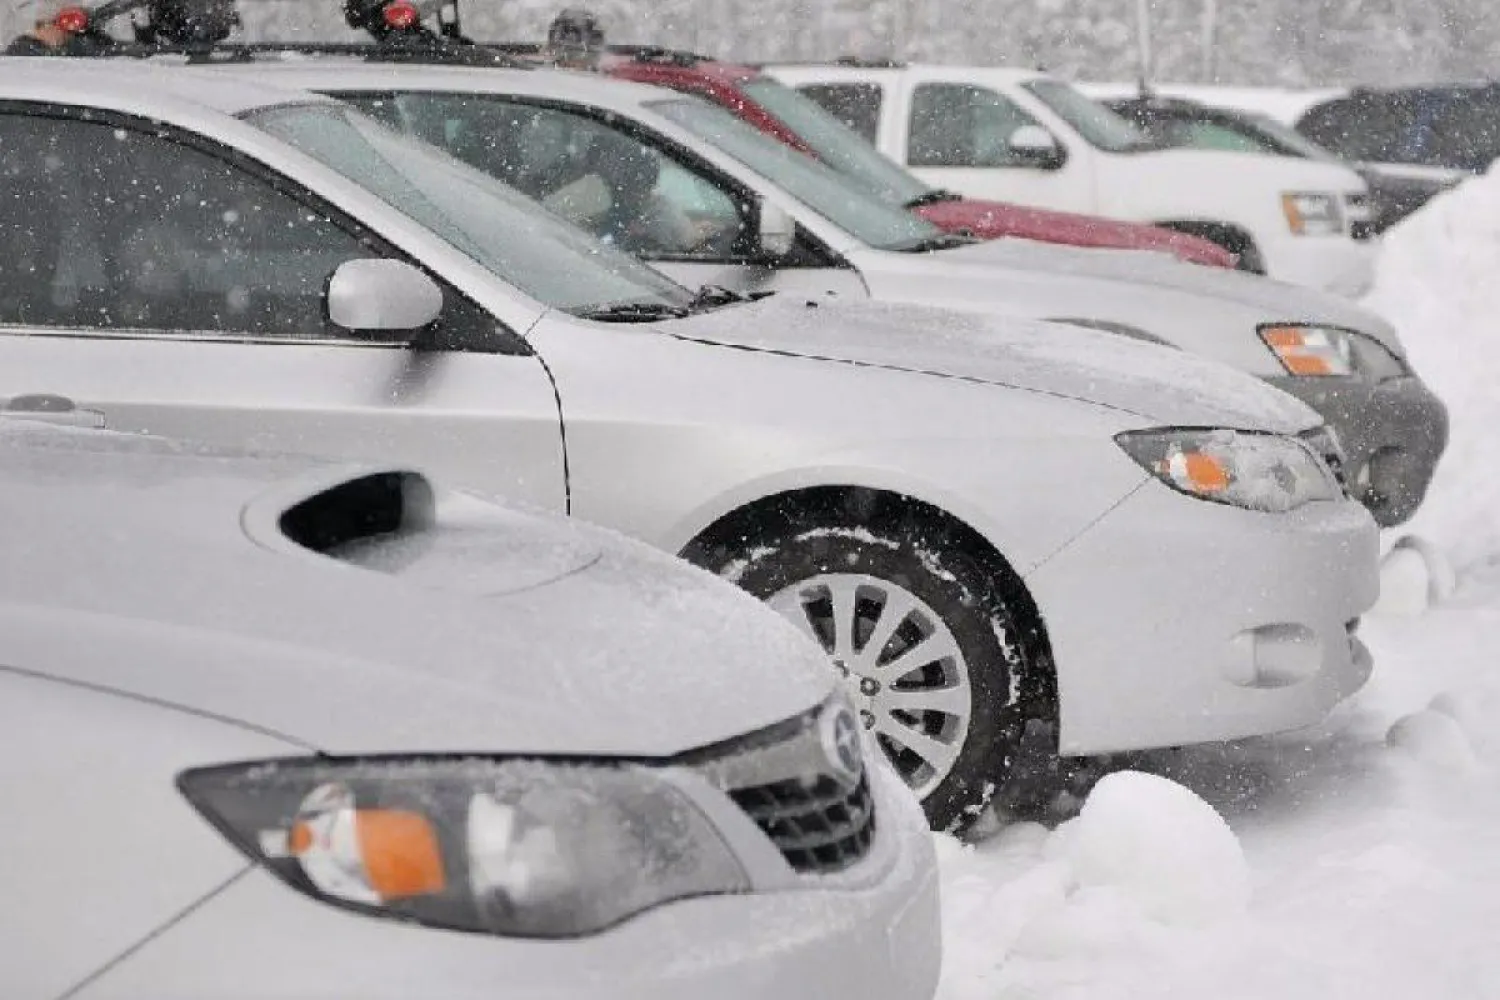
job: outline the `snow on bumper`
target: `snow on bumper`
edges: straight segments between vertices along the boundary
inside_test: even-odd
[[[1260,245],[1267,273],[1270,277],[1290,283],[1319,289],[1354,298],[1364,295],[1373,286],[1375,267],[1379,251],[1379,242],[1374,240],[1355,240],[1345,236],[1297,236],[1288,234]]]
[[[1149,481],[1061,552],[1030,574],[1027,581],[1046,621],[1057,669],[1060,704],[1060,744],[1063,754],[1082,755],[1213,741],[1287,730],[1314,723],[1368,680],[1372,662],[1349,626],[1374,603],[1379,590],[1377,530],[1367,511],[1352,501],[1314,503],[1287,514],[1258,513],[1186,497]]]
[[[936,861],[931,836],[916,801],[887,768],[875,780],[879,826],[874,848],[847,881],[809,879],[805,888],[684,900],[650,910],[604,933],[572,940],[532,941],[437,930],[351,914],[301,896],[261,869],[253,869],[79,993],[81,1000],[150,996],[162,1000],[296,997],[300,1000],[409,1000],[413,997],[534,1000],[591,997],[650,1000],[861,997],[876,1000],[929,1000],[936,987],[941,958]]]

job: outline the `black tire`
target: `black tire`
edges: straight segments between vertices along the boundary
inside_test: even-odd
[[[757,597],[767,601],[798,585],[832,574],[876,578],[919,598],[946,625],[966,664],[970,692],[968,729],[952,768],[922,797],[923,808],[933,829],[959,833],[979,817],[1006,778],[1025,729],[1028,699],[1013,700],[1011,692],[1031,690],[1045,643],[1028,605],[996,582],[1007,577],[991,561],[970,554],[955,533],[905,517],[888,524],[862,525],[848,514],[828,512],[758,523],[752,536],[691,547],[684,555],[692,561],[735,582]],[[873,655],[891,663],[900,657],[906,635],[920,628],[923,619],[900,619],[902,627]],[[877,733],[877,741],[906,778],[916,754]],[[893,691],[902,683],[920,684],[939,666],[931,664],[888,680]],[[864,622],[866,644],[883,608],[855,612],[856,630]],[[906,716],[925,726],[940,726],[946,717],[934,712]],[[876,713],[861,713],[868,729]],[[832,649],[826,633],[821,636],[825,649]]]

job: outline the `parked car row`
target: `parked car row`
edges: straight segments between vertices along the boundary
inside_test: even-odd
[[[664,61],[625,52],[584,72],[530,67],[544,53],[468,41],[451,6],[351,0],[344,13],[372,42],[233,45],[234,5],[220,0],[117,0],[50,21],[71,56],[0,61],[0,503],[18,529],[4,613],[9,759],[48,739],[58,752],[16,778],[29,811],[0,837],[13,866],[6,993],[91,996],[405,996],[417,968],[435,995],[562,995],[931,997],[940,962],[930,827],[960,832],[1019,781],[1022,737],[1041,733],[1057,755],[1085,756],[1275,732],[1316,722],[1371,674],[1356,625],[1377,596],[1377,527],[1412,515],[1446,442],[1446,411],[1411,369],[1392,326],[1342,297],[1228,268],[1193,241],[1125,225],[1087,247],[965,236],[922,217],[939,199],[901,196],[911,177],[783,85],[739,75],[758,111],[627,78]],[[102,854],[81,814],[101,800],[126,823]],[[1079,100],[1030,77],[1013,85],[1072,109],[1036,117],[1062,133]],[[1069,222],[980,205],[1008,236]]]

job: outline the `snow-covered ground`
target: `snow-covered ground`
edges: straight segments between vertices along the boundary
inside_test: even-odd
[[[1426,506],[1411,526],[1457,567],[1458,589],[1425,613],[1424,561],[1408,550],[1388,557],[1384,609],[1366,619],[1362,634],[1378,660],[1372,683],[1314,732],[1151,756],[1098,784],[1077,818],[1053,830],[1034,824],[1015,824],[970,848],[942,838],[946,955],[941,1000],[1156,1000],[1345,1000],[1500,998],[1500,304],[1500,175],[1499,170],[1439,199],[1390,235],[1373,303],[1401,327],[1415,367],[1451,406],[1453,439]]]

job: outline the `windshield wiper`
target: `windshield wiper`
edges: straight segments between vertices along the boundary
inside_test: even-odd
[[[934,188],[905,202],[902,207],[911,210],[938,203],[962,200],[963,196],[950,190]]]
[[[959,233],[941,233],[909,243],[892,246],[886,248],[897,252],[910,253],[923,253],[949,249],[960,246],[965,246],[981,242],[972,236]]]
[[[572,313],[581,318],[604,322],[651,322],[669,319],[680,319],[690,315],[691,309],[662,302],[622,302],[577,310]]]
[[[757,301],[776,294],[769,290],[746,293],[738,292],[720,285],[707,284],[700,287],[688,307],[693,311],[706,311],[733,304]]]

